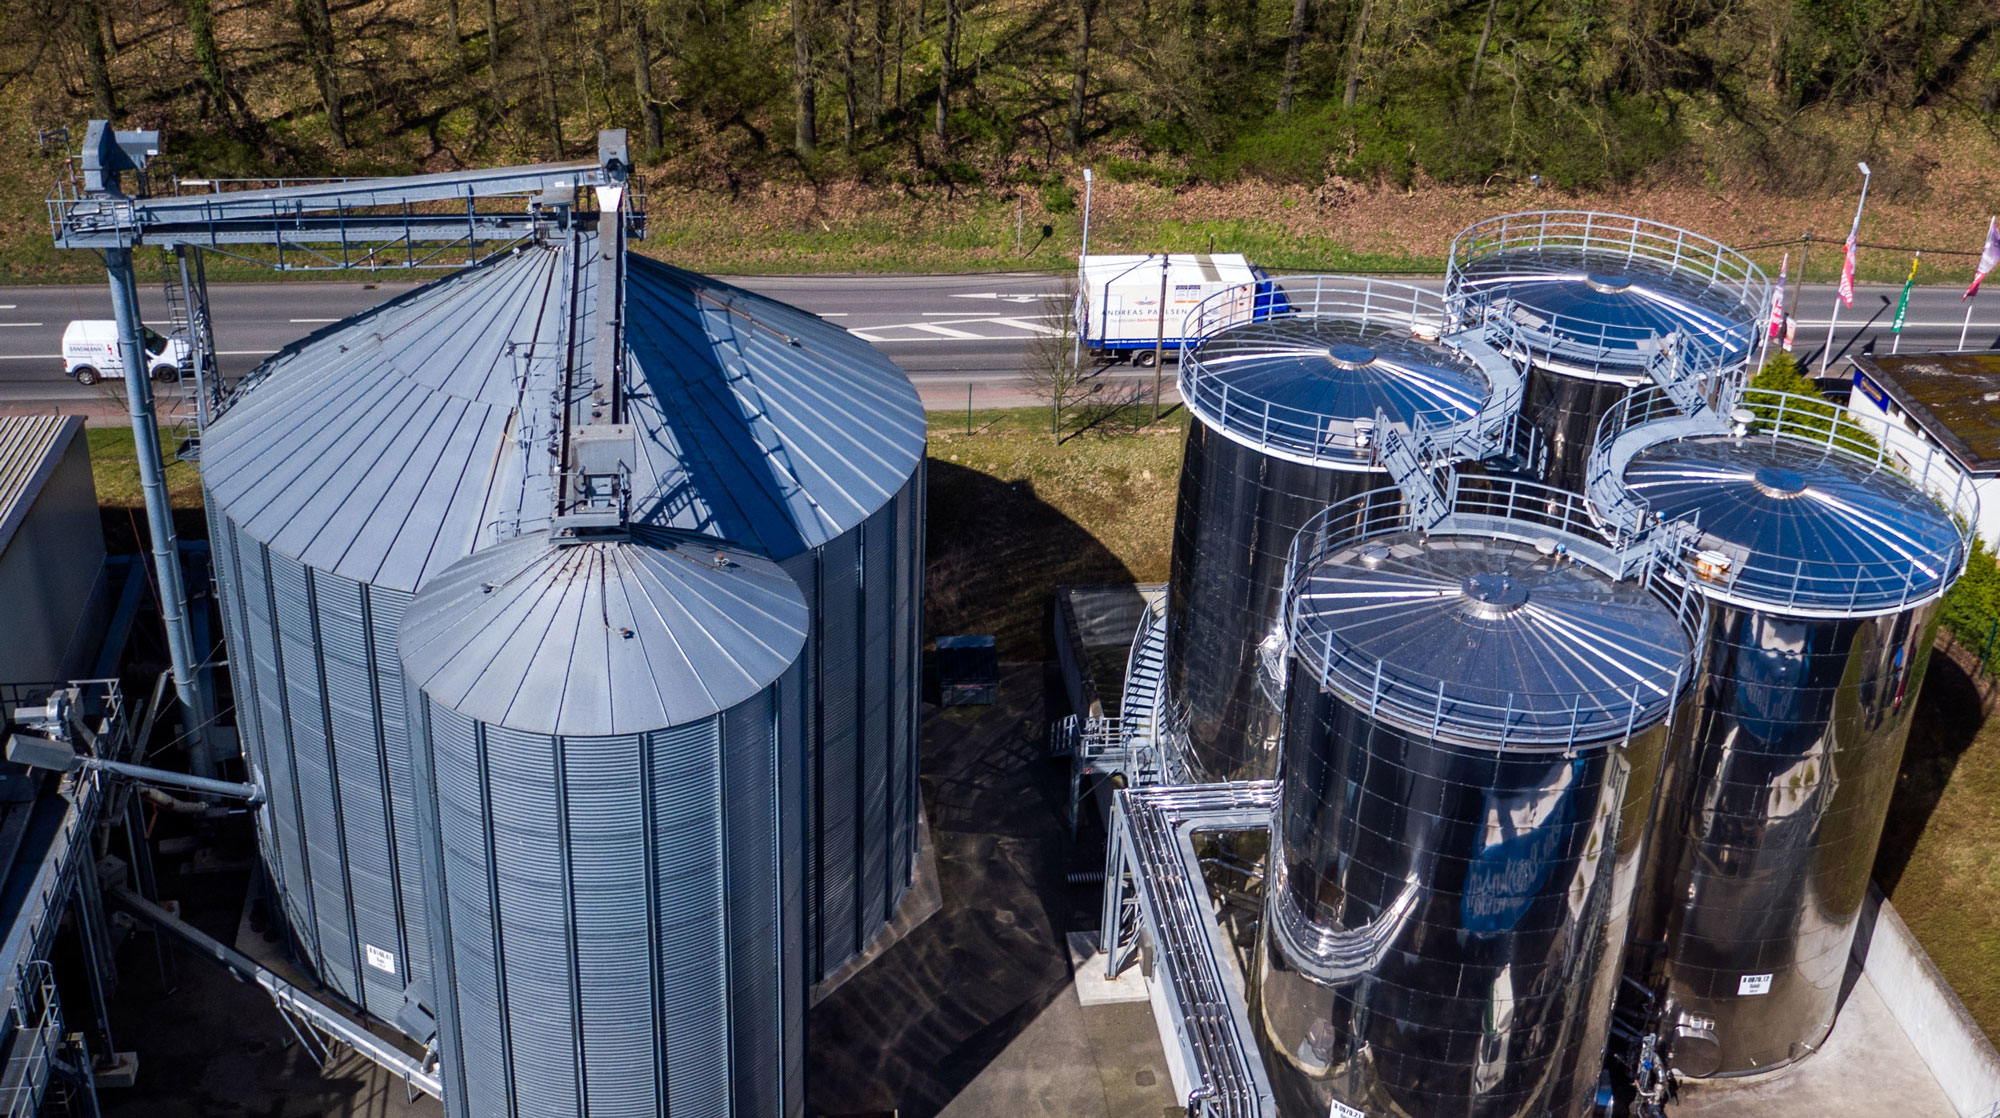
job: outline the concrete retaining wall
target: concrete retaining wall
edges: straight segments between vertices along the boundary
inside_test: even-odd
[[[2000,1055],[1971,1017],[1890,903],[1871,884],[1853,954],[1961,1118],[1984,1118],[2000,1100]]]

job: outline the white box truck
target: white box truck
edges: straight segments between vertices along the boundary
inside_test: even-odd
[[[87,386],[104,379],[119,379],[125,376],[116,323],[111,320],[72,320],[64,331],[62,346],[66,374]],[[188,340],[182,336],[167,337],[142,326],[142,341],[147,371],[155,381],[176,379],[192,364],[192,353]]]
[[[1081,259],[1075,316],[1077,331],[1089,356],[1103,361],[1128,361],[1149,367],[1160,349],[1173,355],[1220,326],[1269,316],[1284,309],[1284,297],[1265,271],[1238,254],[1155,254],[1147,255],[1094,255]],[[1191,325],[1187,316],[1202,304],[1201,322]],[[1161,310],[1165,308],[1164,332]]]

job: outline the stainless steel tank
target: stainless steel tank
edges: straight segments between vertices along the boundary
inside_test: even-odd
[[[517,1114],[545,1118],[650,1118],[670,1114],[773,1118],[803,1114],[805,878],[805,691],[799,664],[809,618],[804,596],[776,563],[696,535],[634,527],[629,541],[561,543],[537,532],[467,557],[429,581],[407,609],[398,644],[411,687],[414,761],[434,952],[445,1111],[450,1118]]]
[[[1267,779],[1275,773],[1279,716],[1281,607],[1287,550],[1299,527],[1330,504],[1370,490],[1393,505],[1401,500],[1375,461],[1375,429],[1380,418],[1405,431],[1415,424],[1439,431],[1478,427],[1505,438],[1518,399],[1519,377],[1498,350],[1479,345],[1471,355],[1439,339],[1457,326],[1435,294],[1403,285],[1346,277],[1287,279],[1278,301],[1253,307],[1218,296],[1196,308],[1190,323],[1204,340],[1182,358],[1178,386],[1191,415],[1177,500],[1168,601],[1166,690],[1167,734],[1193,780]]]
[[[316,332],[260,366],[205,435],[202,469],[245,756],[272,793],[258,820],[263,856],[302,959],[330,988],[385,1021],[396,1020],[408,989],[428,986],[405,701],[394,636],[413,592],[455,560],[548,525],[563,386],[611,380],[595,369],[597,237],[587,230],[571,240],[526,246]],[[816,980],[851,960],[886,926],[913,879],[919,814],[917,688],[922,577],[924,414],[909,380],[868,344],[808,313],[632,255],[622,285],[625,414],[638,433],[630,504],[635,521],[713,534],[779,562],[800,585],[813,612],[804,657],[811,790],[798,807],[808,826],[807,971]]]
[[[1750,391],[1737,431],[1687,435],[1684,425],[1640,424],[1608,437],[1611,472],[1648,516],[1694,524],[1686,565],[1674,575],[1711,600],[1698,714],[1671,756],[1649,873],[1655,878],[1635,927],[1635,972],[1663,988],[1671,1059],[1680,1072],[1697,1077],[1765,1072],[1813,1052],[1833,1025],[1848,957],[1932,642],[1938,599],[1962,570],[1977,509],[1970,484],[1942,455],[1888,453],[1851,427],[1832,428],[1822,402]]]
[[[1468,312],[1502,315],[1517,325],[1527,365],[1522,417],[1538,428],[1549,449],[1549,483],[1581,491],[1594,432],[1602,417],[1634,388],[1651,381],[1647,365],[1675,348],[1707,379],[1731,376],[1749,361],[1769,300],[1769,283],[1759,268],[1742,254],[1698,234],[1631,216],[1584,212],[1537,212],[1495,216],[1465,229],[1453,242],[1446,285],[1447,298],[1463,302]]]
[[[1255,1018],[1282,1115],[1361,1114],[1376,1118],[1583,1118],[1598,1080],[1628,912],[1639,874],[1641,846],[1670,722],[1693,682],[1700,599],[1636,570],[1621,581],[1605,541],[1590,531],[1580,498],[1527,482],[1460,492],[1452,519],[1427,534],[1363,496],[1329,510],[1300,536],[1287,611],[1290,654],[1281,781],[1259,958]]]

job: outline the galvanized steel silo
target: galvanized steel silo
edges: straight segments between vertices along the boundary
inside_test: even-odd
[[[393,638],[410,597],[429,576],[471,553],[548,525],[562,385],[597,381],[596,235],[587,231],[556,243],[529,245],[316,333],[262,365],[205,436],[203,477],[229,629],[245,752],[271,791],[259,835],[289,925],[321,980],[385,1020],[395,1019],[407,982],[428,977],[413,840],[406,715]],[[909,381],[872,347],[816,317],[711,280],[632,256],[621,287],[625,417],[638,431],[630,510],[635,521],[725,538],[780,562],[800,585],[813,612],[804,656],[808,714],[807,970],[815,980],[853,958],[886,924],[911,882],[917,845],[917,666],[922,564],[924,415]]]
[[[1274,775],[1278,729],[1278,657],[1286,550],[1302,524],[1334,502],[1389,484],[1389,474],[1376,463],[1375,428],[1379,418],[1403,430],[1420,425],[1438,432],[1476,428],[1500,442],[1510,431],[1521,382],[1507,358],[1475,334],[1451,334],[1458,347],[1439,339],[1457,326],[1436,294],[1406,285],[1350,277],[1288,278],[1279,297],[1226,293],[1206,301],[1191,314],[1189,332],[1203,338],[1179,365],[1179,390],[1191,415],[1177,501],[1167,615],[1166,704],[1169,736],[1194,780],[1258,779]],[[1380,499],[1397,504],[1401,496],[1383,489]]]
[[[1301,533],[1287,610],[1290,649],[1283,764],[1259,958],[1256,1020],[1281,1113],[1508,1118],[1583,1118],[1596,1087],[1641,845],[1671,718],[1693,682],[1700,599],[1638,573],[1619,581],[1595,564],[1613,562],[1576,498],[1528,482],[1460,493],[1452,518],[1427,534],[1360,497],[1330,510]]]
[[[1970,483],[1940,454],[1899,461],[1857,431],[1828,422],[1835,410],[1818,401],[1751,391],[1734,433],[1689,433],[1681,423],[1637,425],[1621,432],[1607,419],[1606,471],[1628,498],[1648,515],[1695,526],[1682,579],[1711,600],[1706,669],[1691,735],[1671,754],[1652,861],[1656,903],[1643,905],[1634,936],[1640,944],[1664,942],[1666,1028],[1675,1067],[1695,1077],[1763,1072],[1813,1052],[1833,1025],[1846,964],[1932,643],[1938,599],[1962,570],[1977,509]]]
[[[1651,382],[1647,367],[1667,349],[1677,350],[1705,378],[1728,376],[1749,361],[1769,298],[1769,283],[1759,268],[1740,253],[1695,233],[1634,217],[1599,213],[1558,211],[1511,214],[1487,219],[1464,230],[1453,240],[1446,283],[1447,297],[1464,305],[1469,313],[1500,313],[1516,324],[1529,359],[1522,415],[1539,429],[1551,452],[1548,481],[1563,488],[1581,491],[1593,434],[1603,415],[1637,386]]]
[[[803,1114],[805,709],[799,660],[809,618],[803,595],[775,563],[694,535],[634,527],[629,541],[560,543],[539,532],[475,554],[430,580],[407,609],[399,641],[413,700],[413,756],[428,839],[421,857],[429,886],[447,1115],[634,1118],[687,1114],[760,1118]]]

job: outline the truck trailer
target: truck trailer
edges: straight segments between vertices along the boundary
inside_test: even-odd
[[[1284,296],[1265,271],[1239,254],[1152,254],[1148,255],[1095,255],[1081,258],[1075,315],[1077,332],[1089,357],[1105,362],[1130,361],[1143,367],[1152,365],[1158,352],[1174,354],[1199,342],[1202,332],[1283,311]],[[1200,323],[1190,323],[1189,314],[1202,304]]]

